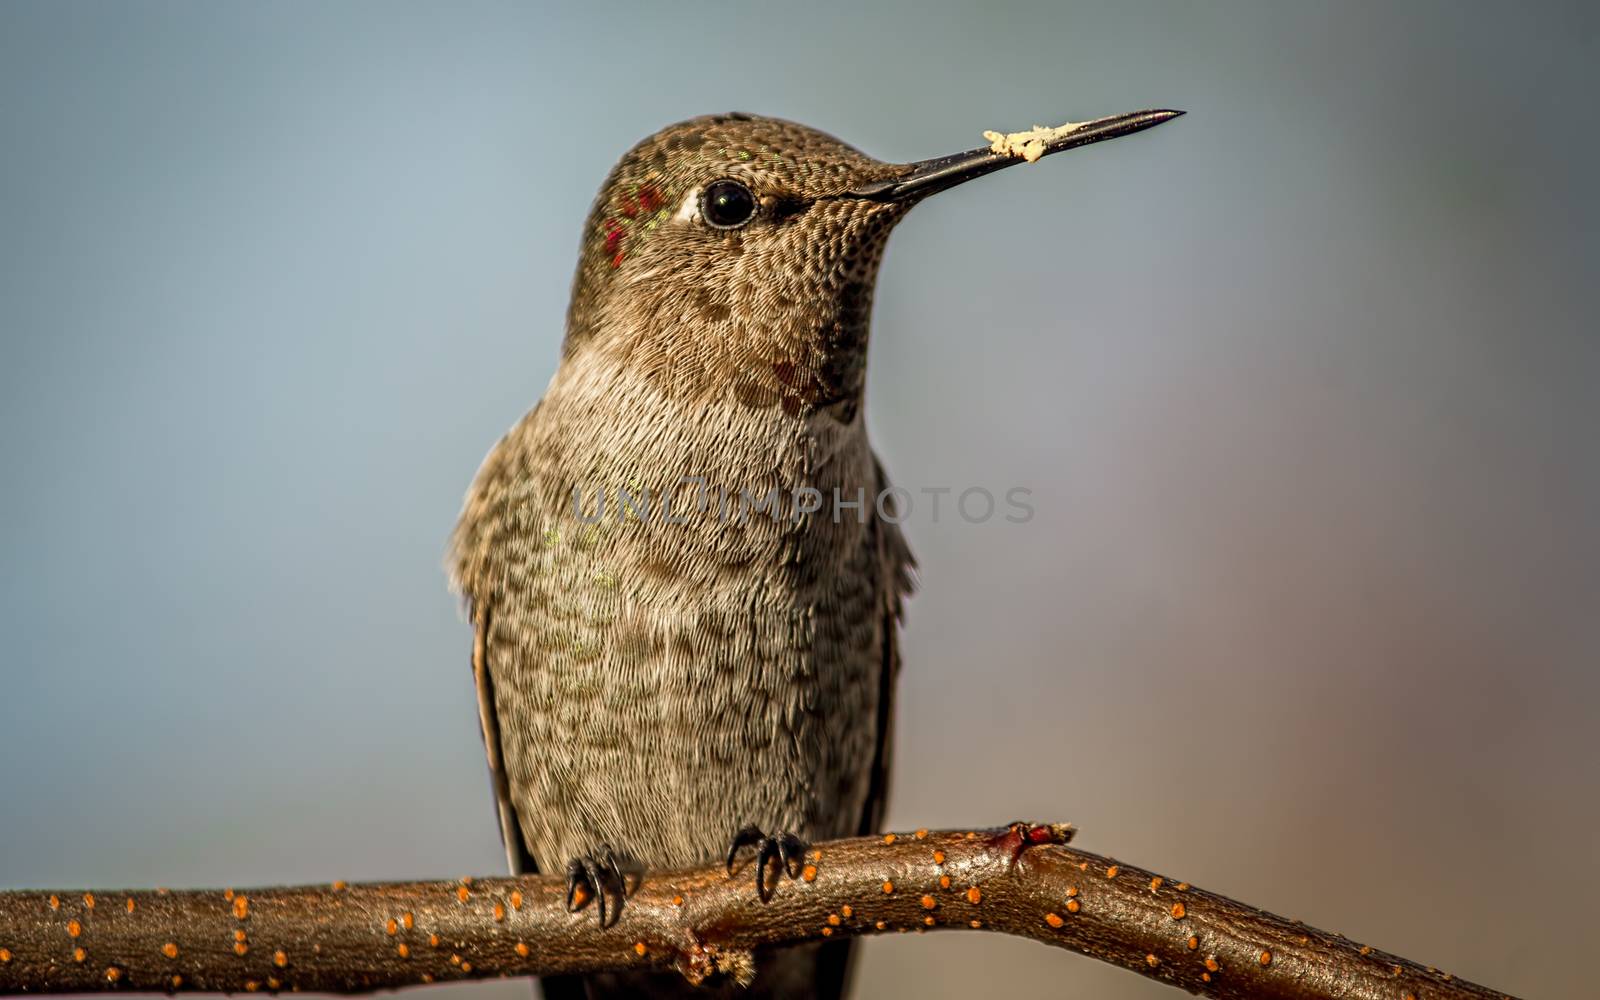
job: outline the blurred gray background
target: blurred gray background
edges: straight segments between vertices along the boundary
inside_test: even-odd
[[[893,238],[877,300],[868,420],[899,483],[1033,488],[1032,523],[910,522],[924,584],[909,613],[892,825],[903,827],[1072,819],[1084,845],[1525,996],[1574,996],[1599,884],[1600,342],[1591,315],[1597,260],[1597,14],[1581,5],[1105,3],[974,8],[649,5],[559,11],[513,4],[7,3],[0,11],[0,886],[214,885],[496,873],[502,866],[467,670],[469,634],[440,571],[445,539],[476,464],[551,377],[582,216],[612,160],[659,125],[703,112],[742,109],[807,121],[889,160],[926,157],[981,144],[978,133],[1165,105],[1191,114],[1158,130],[1006,172],[919,207]],[[1165,998],[1166,987],[1036,944],[969,933],[868,941],[862,995],[963,996],[1024,988],[1067,997]],[[525,986],[499,983],[435,992],[522,998]]]

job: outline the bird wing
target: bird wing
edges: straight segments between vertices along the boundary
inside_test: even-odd
[[[495,709],[493,681],[488,662],[492,632],[492,606],[488,600],[480,600],[472,604],[474,632],[472,670],[476,688],[480,723],[499,820],[501,834],[512,875],[533,875],[539,873],[537,864],[525,846],[516,812],[511,799],[500,747],[498,717]],[[541,989],[534,992],[546,1000],[585,1000],[588,994],[582,977],[573,975],[539,977]]]
[[[505,766],[490,662],[495,653],[495,601],[500,589],[494,582],[502,575],[501,558],[506,516],[523,431],[540,409],[537,404],[489,453],[474,480],[451,542],[450,568],[453,587],[465,596],[474,632],[471,664],[476,693],[480,726],[504,846],[512,874],[536,874],[539,868],[526,849],[511,796]]]
[[[472,667],[480,724],[504,849],[512,875],[538,875],[539,867],[526,846],[511,795],[503,757],[498,713],[496,708],[491,657],[496,656],[494,601],[499,589],[493,582],[504,568],[499,566],[506,511],[516,459],[520,431],[534,419],[538,405],[492,449],[475,479],[451,543],[451,573],[453,584],[467,599],[474,632]],[[544,1000],[584,1000],[587,994],[582,976],[541,976],[540,983]]]
[[[915,561],[899,525],[878,515],[875,508],[874,518],[880,622],[881,662],[876,732],[877,740],[866,802],[858,833],[864,836],[878,832],[885,811],[891,767],[895,696],[900,666],[898,635],[905,600],[915,589]],[[818,944],[811,971],[813,995],[818,1000],[835,1000],[846,995],[851,981],[853,939]],[[880,461],[874,457],[878,497],[889,485]]]
[[[538,868],[525,846],[517,816],[511,798],[501,751],[498,720],[495,708],[493,682],[488,663],[490,637],[492,633],[492,605],[486,600],[474,602],[472,609],[474,639],[472,657],[472,671],[476,689],[480,728],[496,803],[501,835],[512,875],[537,874]]]
[[[900,666],[898,636],[905,600],[915,589],[915,561],[899,525],[875,513],[881,619],[881,657],[877,725],[877,742],[866,805],[859,832],[863,835],[876,833],[886,806],[893,745],[894,704]],[[890,486],[880,460],[874,458],[878,496]]]

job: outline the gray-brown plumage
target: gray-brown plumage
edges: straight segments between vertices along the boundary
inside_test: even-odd
[[[810,128],[777,120],[729,114],[691,120],[656,133],[625,155],[604,184],[585,226],[560,367],[540,403],[495,446],[473,484],[452,543],[452,577],[471,607],[482,724],[512,867],[561,872],[572,858],[599,858],[606,848],[644,870],[719,860],[742,826],[816,840],[874,830],[885,801],[898,624],[913,565],[891,506],[874,503],[888,484],[868,442],[861,412],[868,325],[876,273],[891,228],[921,196],[1015,161],[984,149],[920,164],[886,165]],[[749,996],[836,996],[843,990],[845,945],[762,956]],[[681,976],[592,976],[590,993],[682,990]],[[824,499],[816,513],[795,513],[797,489]],[[1091,125],[1123,135],[1134,115]],[[777,491],[779,510],[751,508]],[[623,492],[649,505],[622,510]],[[546,989],[575,991],[566,979]]]

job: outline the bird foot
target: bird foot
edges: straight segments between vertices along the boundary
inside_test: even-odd
[[[729,876],[734,875],[734,862],[740,851],[747,846],[753,846],[756,851],[755,880],[759,899],[764,903],[769,902],[775,889],[776,878],[769,885],[768,870],[774,861],[779,862],[779,872],[792,880],[799,875],[803,854],[808,846],[792,833],[782,832],[770,836],[754,825],[747,825],[734,836],[727,854],[726,865]]]
[[[595,901],[601,928],[613,926],[619,918],[627,897],[627,881],[610,845],[601,845],[598,856],[586,855],[575,858],[568,862],[566,873],[567,882],[566,905],[568,912],[576,912],[584,907],[591,899]],[[607,892],[615,892],[615,908],[608,911]]]

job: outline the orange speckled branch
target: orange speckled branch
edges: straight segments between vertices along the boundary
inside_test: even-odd
[[[783,880],[770,904],[757,901],[748,869],[731,878],[720,868],[648,873],[613,926],[601,929],[591,906],[566,913],[563,879],[540,877],[284,888],[244,891],[0,892],[0,994],[85,992],[101,990],[235,992],[304,991],[354,993],[438,982],[649,966],[677,967],[692,979],[748,967],[750,949],[829,937],[973,928],[1011,934],[1074,950],[1195,993],[1228,998],[1352,998],[1434,1000],[1505,997],[1483,987],[1161,876],[1066,846],[1071,828],[1017,823],[997,830],[896,833],[824,843],[809,851],[796,880]]]

